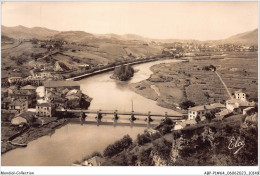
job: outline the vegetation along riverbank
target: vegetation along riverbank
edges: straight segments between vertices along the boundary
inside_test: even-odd
[[[257,156],[257,136],[258,132],[257,121],[257,112],[254,112],[253,115],[244,116],[240,114],[231,116],[223,119],[221,123],[216,119],[212,119],[201,121],[180,130],[175,130],[175,123],[169,119],[163,122],[153,129],[146,129],[143,134],[139,134],[134,142],[128,135],[106,147],[103,153],[96,152],[86,157],[81,161],[75,161],[74,165],[93,166],[236,166],[238,165],[253,166],[257,165],[258,161]],[[239,142],[240,146],[236,146]]]

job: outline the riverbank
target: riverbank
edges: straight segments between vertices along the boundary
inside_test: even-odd
[[[30,127],[26,132],[12,140],[13,143],[20,144],[27,144],[32,141],[37,139],[43,136],[50,135],[54,133],[56,129],[58,129],[67,124],[69,120],[65,119],[59,119],[54,121],[53,121],[41,126],[37,127]],[[1,146],[1,154],[3,154],[11,150],[18,148],[18,146],[10,144],[7,139],[5,140],[4,141],[2,137]],[[4,135],[3,133],[8,133],[8,131],[2,129],[2,136],[3,135]]]
[[[169,120],[165,121],[153,129],[149,129],[137,136],[136,140],[129,139],[130,143],[128,145],[124,145],[124,149],[119,145],[127,136],[122,139],[117,141],[113,144],[111,144],[104,150],[103,154],[99,152],[96,152],[86,157],[80,162],[75,162],[75,165],[88,166],[92,165],[97,166],[256,166],[258,159],[256,154],[257,152],[257,132],[258,126],[256,121],[248,123],[247,118],[243,118],[243,114],[237,114],[223,119],[221,123],[215,119],[211,121],[202,121],[197,124],[191,125],[179,130],[173,130],[174,124]],[[230,148],[233,140],[234,136],[240,136],[236,139],[241,141],[242,147],[238,150],[234,147]],[[253,116],[257,117],[257,113]]]
[[[146,98],[156,101],[159,106],[181,112],[181,111],[178,107],[180,102],[185,98],[184,91],[184,87],[179,84],[178,83],[176,79],[173,79],[172,75],[171,75],[167,72],[164,73],[165,69],[169,69],[168,67],[172,68],[174,64],[178,64],[175,62],[173,63],[163,63],[155,65],[154,65],[149,69],[153,72],[152,73],[148,79],[135,83],[130,84],[130,86],[131,90],[145,97]],[[185,60],[181,62],[178,62],[180,64],[184,62],[188,62]]]

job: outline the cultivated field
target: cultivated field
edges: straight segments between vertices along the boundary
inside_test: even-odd
[[[173,63],[161,64],[151,67],[151,69],[154,73],[149,79],[132,85],[135,91],[149,98],[157,101],[159,105],[166,107],[174,108],[180,103],[186,100],[191,100],[197,105],[207,104],[217,102],[224,103],[229,97],[227,92],[219,78],[214,71],[206,70],[203,68],[206,66],[213,65],[217,67],[217,71],[221,76],[232,95],[237,90],[241,89],[248,95],[248,99],[251,100],[257,101],[258,87],[257,89],[258,81],[257,74],[258,76],[257,67],[257,56],[256,54],[246,58],[238,57],[220,59],[200,58],[187,58],[187,62]],[[154,90],[149,88],[152,84],[158,87],[161,95],[153,94]]]

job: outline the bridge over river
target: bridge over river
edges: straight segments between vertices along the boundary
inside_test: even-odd
[[[88,113],[90,116],[91,114],[95,116],[95,118],[91,120],[95,120],[99,125],[105,117],[105,121],[114,121],[114,123],[125,123],[126,120],[128,120],[132,123],[136,121],[146,122],[149,124],[155,121],[160,122],[161,120],[170,119],[174,121],[178,121],[185,120],[186,118],[186,114],[178,114],[180,115],[173,114],[169,114],[166,112],[163,114],[147,112],[148,113],[137,112],[131,111],[133,112],[127,112],[114,110],[82,110],[62,109],[58,109],[55,111],[60,112],[64,112],[75,113],[80,114],[80,118],[79,118],[81,122],[85,122],[86,121],[84,120],[89,119]],[[124,120],[124,122],[119,120]],[[141,118],[138,117],[143,117]]]

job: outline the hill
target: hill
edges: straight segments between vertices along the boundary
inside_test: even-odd
[[[257,45],[258,43],[258,29],[254,29],[256,30],[251,31],[238,34],[235,35],[228,38],[224,40],[223,41],[223,42],[228,43],[244,44],[251,45]]]
[[[2,29],[2,34],[0,35],[4,35],[11,38],[18,39],[33,39],[31,38],[44,39],[49,38],[58,33],[60,32],[53,30],[51,30],[46,28],[38,27],[29,28],[19,25],[20,26],[10,27],[6,27],[2,25],[1,27]]]
[[[17,39],[29,39],[33,38],[42,39],[49,39],[64,40],[69,42],[73,42],[86,43],[93,42],[91,43],[101,42],[105,43],[110,42],[119,43],[119,41],[124,42],[135,41],[148,42],[155,41],[153,42],[169,43],[180,42],[185,43],[189,42],[198,43],[217,43],[221,44],[226,43],[242,44],[251,45],[258,45],[258,29],[242,33],[240,33],[223,40],[217,40],[203,41],[195,40],[189,39],[191,40],[175,39],[156,39],[146,38],[139,35],[133,34],[127,34],[121,35],[110,33],[112,34],[93,34],[82,31],[56,31],[41,27],[36,27],[30,28],[19,25],[14,27],[6,27],[2,25],[2,35],[12,38]]]

